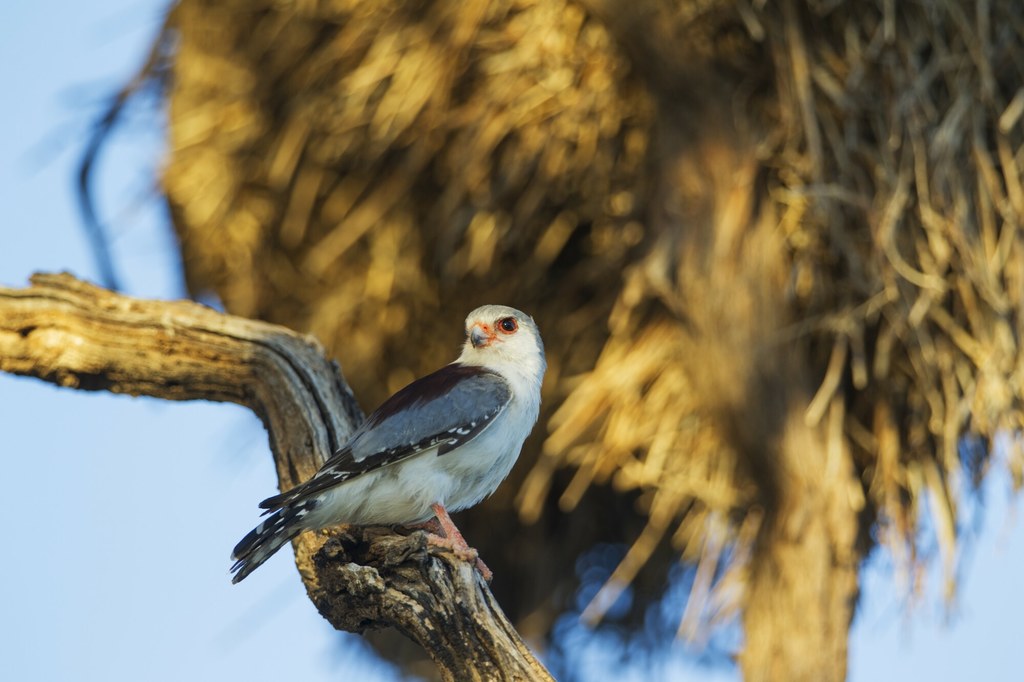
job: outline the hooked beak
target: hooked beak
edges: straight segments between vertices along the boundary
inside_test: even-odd
[[[480,324],[476,324],[470,329],[469,336],[470,341],[474,348],[480,348],[489,344],[493,338],[492,334]]]

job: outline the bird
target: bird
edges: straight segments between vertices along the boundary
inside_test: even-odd
[[[444,535],[428,533],[430,542],[453,549],[459,558],[473,559],[487,581],[491,573],[469,547],[448,513],[472,507],[493,493],[510,472],[538,418],[543,377],[547,367],[543,341],[533,317],[504,305],[484,305],[470,312],[465,321],[466,338],[457,360],[407,385],[379,405],[308,481],[259,503],[267,518],[252,530],[233,549],[232,583],[239,583],[299,533],[343,524],[358,525],[424,526],[439,529]]]

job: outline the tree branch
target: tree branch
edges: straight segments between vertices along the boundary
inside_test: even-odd
[[[145,301],[122,296],[78,280],[68,274],[32,276],[32,286],[25,289],[0,288],[0,370],[38,378],[68,387],[179,400],[201,399],[237,403],[252,409],[266,425],[282,491],[310,477],[363,418],[336,364],[328,361],[315,339],[275,325],[226,315],[192,302]],[[550,680],[550,675],[531,654],[472,565],[458,559],[446,550],[427,545],[425,533],[397,534],[391,529],[346,527],[301,535],[295,542],[296,562],[310,598],[332,626],[354,632],[392,626],[424,647],[448,680]]]

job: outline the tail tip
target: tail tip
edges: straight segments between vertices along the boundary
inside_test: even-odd
[[[244,559],[239,559],[233,564],[229,570],[232,584],[237,584],[250,574],[256,566],[252,565],[250,562]]]

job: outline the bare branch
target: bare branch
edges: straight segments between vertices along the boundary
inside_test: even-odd
[[[267,428],[282,491],[307,479],[363,417],[336,364],[327,360],[316,340],[279,326],[222,314],[194,302],[133,300],[62,274],[33,276],[29,289],[0,288],[0,369],[74,388],[151,396],[171,400],[201,399],[237,403],[253,409]],[[303,534],[295,541],[296,561],[311,600],[334,627],[355,632],[392,626],[424,647],[448,680],[539,680],[552,679],[519,637],[472,566],[439,548],[428,547],[423,531],[401,536],[389,529],[351,528]]]

